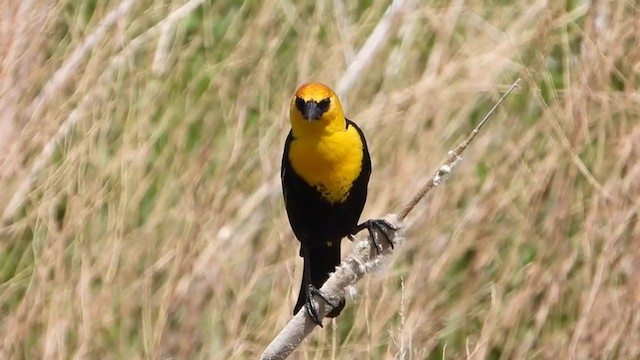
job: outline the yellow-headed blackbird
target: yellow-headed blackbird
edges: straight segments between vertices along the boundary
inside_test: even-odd
[[[386,231],[395,230],[392,225],[381,219],[372,219],[357,225],[366,200],[368,183],[371,172],[371,162],[364,134],[355,123],[345,118],[341,104],[336,94],[327,85],[311,83],[300,87],[292,98],[290,108],[291,129],[285,143],[281,172],[284,199],[290,224],[295,235],[300,242],[300,254],[304,259],[303,277],[298,299],[294,309],[294,315],[305,303],[308,314],[315,323],[321,326],[321,322],[311,300],[312,295],[317,295],[334,308],[326,315],[333,318],[339,315],[345,304],[343,298],[338,305],[330,303],[318,290],[340,263],[340,242],[345,235],[350,238],[363,229],[367,229],[376,248],[375,237],[379,231],[389,240]]]

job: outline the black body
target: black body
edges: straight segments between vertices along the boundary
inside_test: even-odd
[[[306,183],[299,175],[294,172],[288,157],[290,144],[294,139],[291,131],[286,140],[282,162],[281,176],[284,199],[288,216],[293,232],[301,244],[300,255],[305,258],[304,263],[305,271],[309,270],[312,285],[319,289],[340,262],[340,245],[342,238],[353,233],[366,202],[368,181],[371,173],[371,162],[365,138],[362,132],[355,123],[347,119],[347,128],[352,126],[357,130],[363,145],[363,156],[360,174],[353,183],[346,199],[342,202],[333,204],[323,199],[320,192],[314,187]],[[303,279],[297,303],[294,309],[294,315],[306,302],[306,290],[308,286],[303,272]],[[334,308],[327,316],[332,317],[338,316],[345,304],[343,299],[338,307]],[[308,161],[315,161],[311,157]]]

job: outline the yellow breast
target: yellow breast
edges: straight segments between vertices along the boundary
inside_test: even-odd
[[[357,130],[351,125],[347,130],[321,136],[309,138],[294,139],[290,146],[289,158],[293,169],[306,182],[317,189],[329,203],[338,203],[346,200],[353,183],[360,174],[363,156],[363,145]]]

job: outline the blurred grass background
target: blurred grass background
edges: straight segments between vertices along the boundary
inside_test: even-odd
[[[45,1],[4,2],[0,22],[0,212],[0,359],[256,358],[290,316],[302,272],[297,243],[286,221],[278,177],[282,147],[288,128],[288,102],[297,85],[314,79],[338,87],[391,2],[387,1],[191,0]],[[523,78],[521,89],[506,101],[448,180],[419,205],[408,220],[405,245],[399,248],[387,270],[360,283],[358,295],[335,322],[315,331],[292,357],[302,359],[524,359],[632,359],[640,357],[640,92],[640,5],[632,0],[552,1],[404,1],[369,60],[341,95],[348,115],[366,132],[375,167],[363,219],[398,211],[451,149],[517,77]]]

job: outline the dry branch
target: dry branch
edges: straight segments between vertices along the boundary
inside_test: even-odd
[[[366,274],[382,267],[390,258],[392,253],[387,245],[378,253],[370,247],[370,239],[359,239],[351,253],[328,279],[320,290],[330,301],[337,302],[346,295],[348,288],[353,285]],[[483,119],[455,149],[449,152],[446,160],[438,168],[434,174],[397,215],[392,214],[384,217],[400,230],[403,221],[416,205],[433,187],[438,186],[446,175],[450,173],[461,159],[460,155],[472,141],[485,123],[509,94],[519,85],[521,79],[517,79],[486,115]],[[304,306],[287,324],[263,352],[261,359],[266,360],[277,360],[287,358],[310,332],[317,326],[309,317]],[[330,309],[324,301],[318,301],[317,296],[312,299],[318,311],[318,317],[322,319]],[[401,244],[401,237],[394,233],[393,242],[395,247]]]

